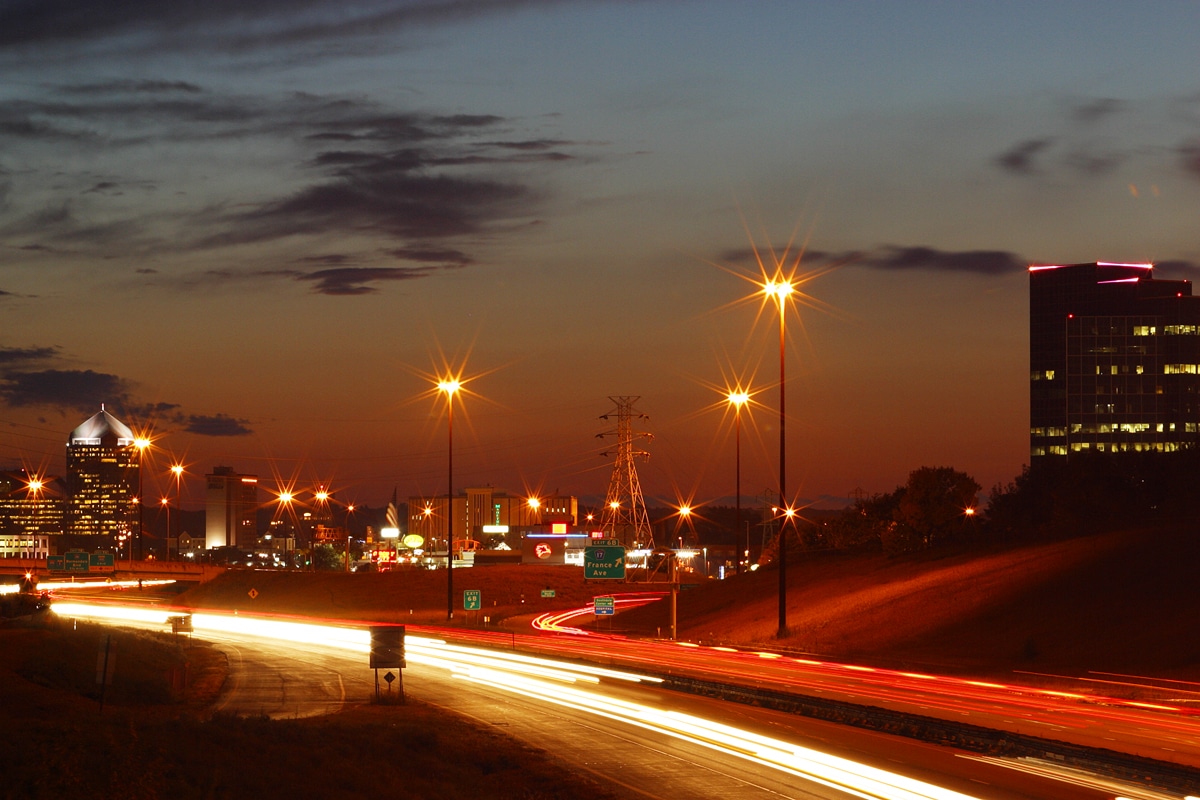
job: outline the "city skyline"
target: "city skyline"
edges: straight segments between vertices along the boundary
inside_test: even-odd
[[[1157,278],[1192,279],[1200,259],[1192,232],[1200,189],[1200,60],[1189,38],[1200,13],[1192,4],[1064,3],[961,8],[925,2],[893,7],[781,3],[303,2],[179,9],[133,4],[116,13],[69,0],[0,9],[0,244],[6,263],[0,275],[0,464],[62,474],[66,435],[103,404],[158,439],[163,473],[174,460],[188,465],[191,506],[201,502],[201,477],[216,466],[329,488],[351,502],[381,507],[397,485],[402,495],[445,495],[446,408],[433,383],[460,369],[466,395],[455,400],[454,483],[603,497],[612,470],[599,439],[613,395],[636,396],[653,438],[638,472],[648,499],[705,501],[734,494],[733,420],[724,395],[740,381],[760,406],[743,410],[741,484],[746,497],[776,486],[773,317],[754,296],[757,254],[816,278],[788,324],[788,491],[804,503],[891,491],[920,465],[965,470],[987,490],[1016,476],[1029,458],[1028,264],[1155,261]]]

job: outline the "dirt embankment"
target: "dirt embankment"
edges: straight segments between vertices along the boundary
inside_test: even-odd
[[[679,637],[695,641],[783,647],[844,659],[981,671],[1125,672],[1200,679],[1200,639],[1191,635],[1200,607],[1195,577],[1200,574],[1200,537],[1187,530],[1128,532],[989,552],[897,558],[878,555],[801,554],[788,568],[788,639],[778,640],[778,572],[768,569],[684,589],[678,599]],[[359,620],[445,624],[447,591],[445,571],[418,571],[375,574],[233,572],[180,596],[190,606]],[[452,596],[456,624],[502,625],[523,631],[536,613],[586,606],[595,595],[667,588],[661,584],[584,582],[580,568],[519,565],[455,570]],[[611,624],[613,629],[650,637],[670,628],[668,602],[620,614]],[[480,590],[483,609],[464,613],[462,591]]]

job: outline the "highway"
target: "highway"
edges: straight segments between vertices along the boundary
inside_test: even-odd
[[[515,637],[516,647],[549,655],[587,659],[661,675],[680,675],[863,705],[1027,735],[1054,739],[1087,747],[1109,749],[1200,769],[1200,686],[1175,686],[1168,693],[1158,690],[1154,699],[1134,700],[1113,697],[1082,686],[1077,690],[974,680],[817,660],[774,653],[699,646],[687,643],[649,642],[610,636]],[[450,635],[434,629],[433,635]]]
[[[620,670],[607,670],[446,643],[423,635],[410,635],[405,683],[410,696],[454,710],[546,750],[572,769],[591,771],[636,796],[655,798],[870,798],[894,800],[952,800],[1020,798],[1178,800],[1182,795],[1107,784],[1099,777],[1072,773],[1064,767],[1005,759],[985,759],[952,749],[758,708],[667,691],[655,680]],[[192,616],[198,633],[231,654],[232,675],[219,706],[226,711],[286,718],[333,712],[346,702],[361,702],[373,692],[374,674],[366,668],[368,644],[365,631],[321,625],[296,625],[198,613]],[[67,616],[86,616],[114,611],[57,603],[55,612]],[[156,612],[143,608],[129,610],[133,617]]]

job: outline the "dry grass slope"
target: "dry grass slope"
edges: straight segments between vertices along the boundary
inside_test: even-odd
[[[1013,670],[1083,672],[1095,670],[1200,678],[1200,640],[1189,634],[1200,614],[1200,592],[1195,591],[1195,575],[1200,574],[1200,539],[1189,529],[1133,531],[1030,546],[898,558],[876,555],[802,554],[789,568],[789,638],[777,640],[777,571],[765,570],[708,583],[679,593],[679,637],[696,641],[767,645],[874,663],[924,665],[949,670],[1001,673]],[[419,571],[361,575],[234,572],[181,596],[190,605],[346,619],[445,624],[446,573]],[[482,624],[484,614],[493,622],[523,631],[535,613],[585,606],[595,595],[648,589],[647,583],[584,583],[580,569],[570,567],[500,566],[455,571],[456,624]],[[670,629],[667,602],[618,615],[614,628],[649,637]],[[484,609],[475,616],[461,611],[463,589],[481,589]],[[544,587],[556,590],[552,600],[539,596]]]

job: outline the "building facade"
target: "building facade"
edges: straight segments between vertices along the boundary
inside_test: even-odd
[[[1031,466],[1085,452],[1174,452],[1200,443],[1200,298],[1192,296],[1191,281],[1155,279],[1152,264],[1097,263],[1030,267],[1030,426]]]
[[[67,443],[66,472],[66,528],[68,533],[78,535],[110,535],[120,538],[133,534],[138,520],[137,510],[140,464],[140,453],[135,435],[129,427],[103,409],[72,431]]]
[[[65,483],[61,477],[33,476],[23,470],[0,472],[0,534],[18,535],[59,535],[65,532]]]
[[[574,527],[577,521],[578,501],[574,496],[551,495],[544,497],[515,496],[491,487],[465,488],[465,493],[454,497],[452,508],[452,529],[457,548],[462,548],[465,541],[486,542],[492,537],[518,533],[553,522],[562,522]],[[407,533],[414,533],[424,537],[426,549],[444,551],[447,532],[446,495],[431,497],[409,497]]]
[[[217,466],[206,477],[206,507],[205,548],[234,547],[246,553],[253,552],[258,541],[257,521],[258,495],[258,476],[241,474],[229,467]]]

